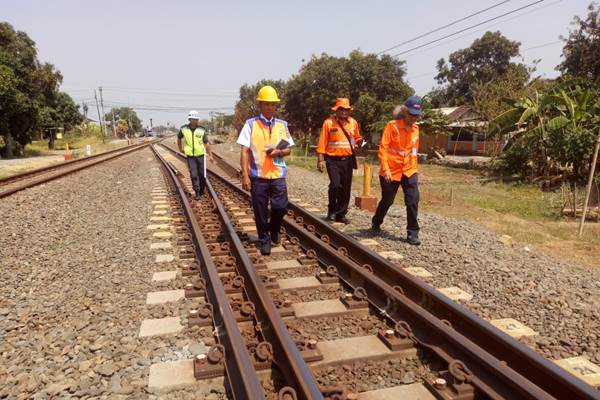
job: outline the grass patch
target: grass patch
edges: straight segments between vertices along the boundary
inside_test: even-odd
[[[86,145],[90,145],[92,149],[92,154],[97,154],[127,145],[127,141],[121,140],[112,142],[107,140],[104,144],[100,136],[94,135],[83,136],[65,135],[64,139],[57,139],[55,142],[55,150],[48,150],[48,140],[38,141],[34,141],[26,146],[24,152],[24,157],[19,157],[19,160],[8,161],[0,164],[0,179],[31,170],[62,162],[67,142],[73,159],[86,156],[84,150]],[[51,157],[39,157],[41,156],[53,156]]]
[[[38,141],[34,141],[26,146],[25,151],[25,155],[29,157],[54,154],[65,151],[68,143],[70,150],[73,150],[73,156],[77,157],[77,153],[82,152],[88,144],[91,146],[93,154],[99,153],[127,145],[125,141],[112,141],[106,140],[104,143],[100,137],[96,135],[84,136],[66,135],[61,139],[55,139],[55,150],[48,150],[48,140]]]
[[[290,165],[304,168],[313,171],[317,171],[317,160],[316,156],[311,156],[305,157],[302,150],[301,155],[293,152],[291,155],[286,158],[286,163]]]
[[[422,211],[470,221],[483,226],[501,235],[506,234],[523,244],[532,245],[543,252],[568,261],[576,260],[581,263],[600,267],[600,262],[597,255],[600,254],[600,223],[590,222],[586,224],[583,237],[577,238],[578,221],[560,216],[561,202],[561,192],[542,192],[538,187],[531,185],[496,182],[486,183],[486,179],[480,172],[436,165],[419,165],[419,173],[421,198],[420,207]],[[316,157],[294,156],[290,164],[308,168],[312,170],[316,170]],[[371,193],[381,199],[378,175],[379,166],[375,164],[372,168],[372,178]],[[357,174],[354,178],[353,188],[359,191],[363,184],[363,177]],[[403,197],[400,189],[396,199],[396,204],[403,205]],[[362,164],[358,171],[362,174]]]
[[[31,143],[26,145],[24,151],[24,157],[32,157],[44,155],[48,155],[53,154],[52,150],[48,149],[48,141],[34,141]]]

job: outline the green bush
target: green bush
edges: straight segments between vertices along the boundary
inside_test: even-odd
[[[525,141],[517,141],[508,148],[503,151],[496,164],[496,167],[499,171],[510,174],[525,175],[528,169],[528,164],[530,156],[530,150]]]

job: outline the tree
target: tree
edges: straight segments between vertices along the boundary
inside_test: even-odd
[[[129,130],[129,126],[127,121],[122,119],[119,119],[116,124],[116,128],[115,130],[118,137],[124,137],[128,134]]]
[[[113,109],[104,115],[104,120],[109,121],[109,126],[112,128],[113,115],[116,123],[117,121],[117,127],[119,127],[118,121],[123,120],[127,122],[128,129],[126,133],[131,136],[136,132],[142,132],[144,128],[143,129],[142,123],[133,108],[129,107],[118,107]]]
[[[524,64],[512,62],[513,58],[520,56],[519,50],[520,42],[512,41],[503,36],[499,31],[493,32],[488,31],[480,38],[475,40],[470,47],[453,52],[448,59],[448,64],[442,57],[437,64],[438,74],[435,78],[439,84],[446,85],[442,91],[436,92],[434,103],[442,103],[447,106],[455,106],[473,102],[473,91],[477,83],[483,84],[506,76],[515,82],[525,86],[529,78],[530,72]]]
[[[568,38],[561,37],[565,42],[562,52],[563,61],[557,68],[563,74],[580,77],[592,82],[600,78],[600,7],[596,4],[592,2],[588,7],[588,14],[585,20],[577,16],[573,20],[572,25],[576,26],[575,30],[569,32]]]
[[[575,180],[585,176],[585,166],[590,162],[597,127],[600,122],[600,86],[584,87],[574,80],[564,80],[559,82],[548,92],[535,91],[533,95],[524,96],[514,103],[490,123],[492,129],[502,133],[511,133],[511,139],[502,157],[505,165],[510,171],[525,174],[529,165],[533,167],[532,171],[535,176],[546,176],[550,170],[559,170],[571,173]]]
[[[422,98],[422,103],[424,114],[419,124],[420,129],[424,134],[433,135],[441,134],[446,135],[452,134],[451,133],[448,128],[450,121],[447,116],[442,113],[438,110],[435,110],[430,98],[427,95]]]
[[[281,80],[262,80],[253,85],[244,84],[240,89],[240,97],[235,106],[235,112],[233,120],[233,124],[236,130],[241,130],[246,120],[254,116],[258,115],[259,111],[256,99],[257,94],[260,88],[266,85],[273,86],[277,92],[279,97],[282,101],[279,108],[279,114],[282,115],[285,111],[285,82]]]
[[[482,116],[485,121],[491,121],[505,110],[507,102],[514,101],[526,95],[528,88],[523,80],[523,75],[519,72],[513,69],[496,79],[488,81],[480,81],[475,83],[471,90],[473,109]]]
[[[37,58],[37,52],[34,41],[24,32],[16,31],[9,23],[4,22],[0,24],[0,92],[1,96],[0,103],[0,134],[4,139],[5,144],[4,155],[9,157],[13,155],[14,150],[18,143],[22,148],[31,141],[35,132],[39,130],[41,119],[49,114],[44,107],[51,107],[57,95],[59,86],[62,81],[62,75],[50,63],[40,63]]]
[[[291,78],[286,86],[286,117],[293,126],[307,134],[307,139],[311,141],[317,136],[324,120],[331,115],[331,108],[337,97],[349,97],[354,109],[353,115],[359,122],[367,139],[375,132],[382,130],[385,122],[391,118],[391,113],[395,105],[402,102],[413,91],[404,81],[404,62],[387,55],[380,57],[355,50],[350,53],[348,57],[334,57],[324,53],[318,57],[314,56],[300,68],[299,73]]]
[[[83,122],[84,118],[79,111],[79,107],[67,93],[61,92],[52,93],[52,98],[48,101],[46,105],[42,106],[39,111],[39,125],[42,131],[46,132],[49,136],[48,149],[54,149],[54,139],[57,128],[61,128],[64,132],[71,130],[76,126]]]

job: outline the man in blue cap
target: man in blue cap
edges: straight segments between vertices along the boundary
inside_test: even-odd
[[[393,119],[386,124],[379,146],[380,169],[379,174],[382,196],[372,220],[372,230],[376,233],[381,232],[381,226],[390,206],[394,203],[395,197],[399,187],[402,186],[407,216],[407,243],[414,245],[420,245],[419,232],[420,228],[417,220],[419,197],[417,163],[417,156],[419,141],[419,128],[416,123],[423,114],[421,97],[411,95],[402,106],[398,106],[394,111]]]

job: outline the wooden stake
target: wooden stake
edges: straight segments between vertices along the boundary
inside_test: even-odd
[[[579,228],[578,236],[581,237],[583,232],[583,228],[587,211],[588,204],[592,186],[594,175],[595,170],[598,157],[598,153],[600,148],[600,130],[599,130],[592,161],[586,190],[586,194],[583,208],[583,212]]]
[[[368,197],[370,196],[371,178],[371,168],[369,163],[367,159],[365,159],[364,164],[364,172],[363,185],[363,189],[362,196]]]
[[[577,187],[576,182],[574,182],[573,187],[573,217],[576,218],[577,199]]]

